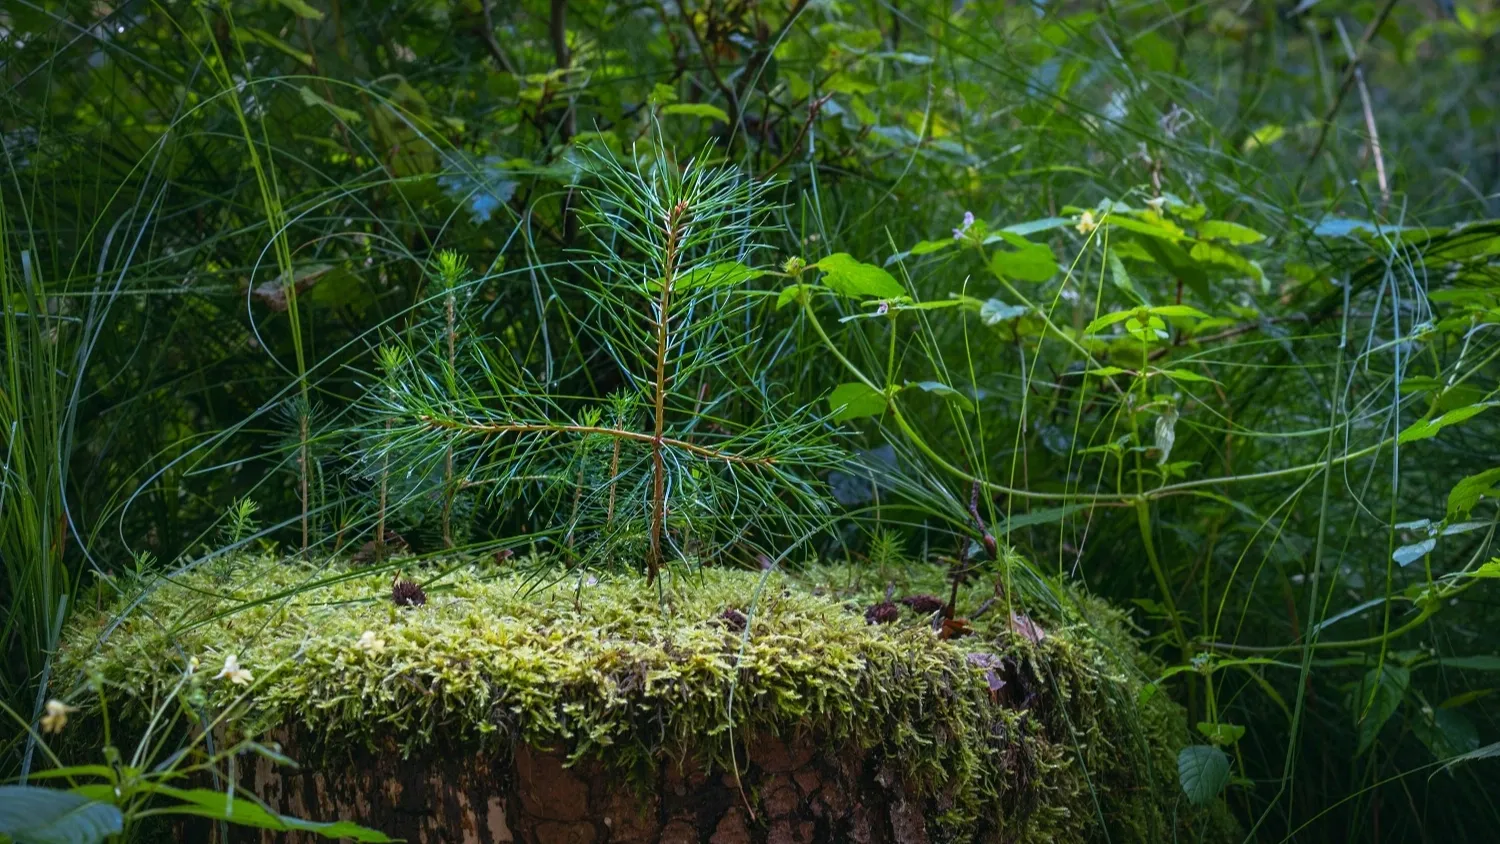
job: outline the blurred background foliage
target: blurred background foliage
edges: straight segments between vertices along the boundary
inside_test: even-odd
[[[3,558],[4,697],[25,712],[39,706],[57,633],[71,602],[253,542],[300,549],[304,520],[318,553],[352,551],[371,538],[380,495],[356,463],[359,400],[375,382],[377,345],[430,319],[436,251],[466,255],[465,329],[533,372],[548,391],[603,400],[619,382],[604,354],[581,340],[577,254],[585,146],[640,160],[710,159],[774,181],[768,247],[809,267],[838,252],[888,273],[904,295],[832,296],[828,263],[793,308],[769,298],[744,319],[746,368],[798,403],[841,395],[838,437],[864,468],[823,476],[847,517],[812,546],[823,556],[867,558],[876,531],[882,558],[950,555],[988,529],[1052,573],[1129,606],[1172,672],[1160,684],[1235,762],[1229,799],[1255,840],[1485,840],[1497,823],[1491,763],[1440,765],[1500,741],[1491,691],[1499,681],[1493,556],[1497,369],[1500,277],[1500,8],[1488,0],[1185,3],[739,0],[668,3],[284,0],[208,3],[13,0],[0,7],[0,260],[5,308]],[[506,543],[541,531],[527,508],[476,496],[460,502],[461,543]],[[418,551],[442,550],[431,496],[396,488],[391,522]],[[244,500],[258,503],[259,531],[224,530]],[[19,740],[2,746],[8,768],[24,755]],[[771,275],[752,284],[773,293],[789,282]]]

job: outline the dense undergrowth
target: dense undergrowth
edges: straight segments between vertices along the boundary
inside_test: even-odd
[[[139,624],[137,594],[272,555],[383,565],[402,546],[424,559],[530,550],[601,575],[771,563],[793,574],[848,560],[866,604],[887,588],[936,593],[959,621],[984,604],[907,580],[956,574],[969,588],[1057,624],[1038,582],[1065,582],[1129,610],[1161,672],[1142,687],[1187,709],[1188,753],[1223,754],[1222,794],[1250,840],[1485,840],[1499,819],[1489,784],[1497,751],[1495,561],[1500,149],[1496,138],[1500,13],[1490,0],[1310,4],[688,3],[291,2],[7,4],[0,12],[0,273],[5,355],[0,381],[0,645],[4,702],[24,723],[92,697],[53,662],[68,617],[113,606],[123,630]],[[0,732],[6,775],[50,765],[36,735]],[[1102,610],[1072,617],[1114,638],[1119,619]]]

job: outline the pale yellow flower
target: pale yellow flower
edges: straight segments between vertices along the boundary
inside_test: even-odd
[[[1154,197],[1156,198],[1146,200],[1144,203],[1159,215],[1162,211],[1166,201],[1166,197]]]
[[[1097,228],[1097,223],[1091,211],[1083,211],[1076,225],[1077,231],[1081,234],[1087,235]]]
[[[367,630],[362,633],[356,644],[356,647],[372,654],[380,654],[385,648],[386,643],[384,639],[377,638],[373,631]]]
[[[68,714],[77,711],[76,707],[69,706],[58,699],[49,699],[45,705],[45,713],[40,720],[41,729],[45,733],[58,733],[66,726],[68,719]]]
[[[213,679],[227,679],[236,684],[247,685],[253,681],[253,676],[250,671],[241,667],[236,655],[231,654],[226,656],[223,668]]]

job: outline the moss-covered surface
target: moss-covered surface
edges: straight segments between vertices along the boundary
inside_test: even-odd
[[[814,737],[822,744],[856,743],[899,765],[910,783],[930,798],[929,826],[939,840],[994,839],[1015,842],[1104,840],[1170,840],[1176,832],[1223,841],[1233,828],[1221,806],[1192,811],[1176,786],[1175,752],[1189,741],[1181,710],[1160,696],[1139,704],[1141,682],[1156,668],[1141,655],[1121,615],[1099,602],[1070,594],[1026,610],[1034,625],[1022,630],[999,605],[974,622],[974,635],[942,641],[927,621],[904,607],[893,624],[868,624],[863,610],[884,593],[884,583],[854,569],[822,569],[795,576],[714,569],[670,576],[659,591],[633,575],[568,576],[551,583],[482,566],[434,565],[406,572],[428,586],[425,606],[396,608],[390,600],[390,575],[249,557],[236,563],[233,575],[194,573],[158,587],[116,627],[108,611],[71,629],[63,667],[95,670],[112,690],[111,708],[141,718],[148,702],[171,692],[194,656],[202,663],[191,683],[214,709],[239,700],[239,727],[251,732],[290,722],[335,750],[341,745],[396,740],[410,753],[437,742],[503,748],[515,740],[643,775],[659,765],[690,757],[724,767],[758,733]],[[943,587],[939,569],[908,570],[899,596]],[[230,654],[255,678],[248,687],[212,677]],[[959,611],[978,605],[991,586],[964,589]],[[736,631],[731,608],[749,614],[748,636]]]

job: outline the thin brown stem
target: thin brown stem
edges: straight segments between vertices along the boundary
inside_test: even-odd
[[[656,318],[657,340],[654,386],[654,434],[651,439],[653,471],[652,515],[650,533],[650,557],[648,561],[648,584],[655,580],[662,560],[661,544],[665,518],[665,472],[663,455],[667,382],[667,355],[670,326],[669,310],[677,271],[679,242],[682,224],[687,212],[687,201],[683,199],[669,211],[664,222],[666,245],[663,277]]]
[[[454,495],[453,480],[453,449],[450,443],[445,450],[444,480],[443,485],[444,505],[442,517],[442,535],[445,548],[452,548],[451,514]],[[456,355],[456,303],[454,294],[449,290],[445,299],[445,311],[447,326],[447,348],[448,368],[450,377],[455,377]]]

